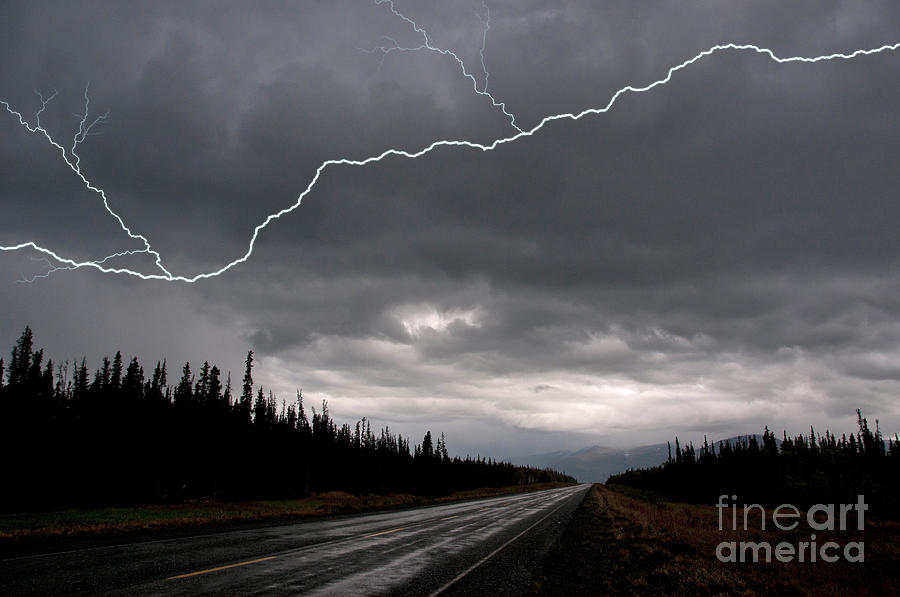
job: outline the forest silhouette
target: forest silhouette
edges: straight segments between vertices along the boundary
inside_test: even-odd
[[[698,450],[691,443],[683,447],[676,436],[674,450],[670,442],[668,460],[660,466],[630,471],[610,477],[607,482],[660,493],[673,500],[713,504],[720,495],[735,496],[742,502],[768,505],[789,504],[805,507],[817,504],[855,503],[858,495],[864,495],[873,515],[882,518],[900,519],[900,437],[885,439],[877,421],[873,431],[861,410],[857,410],[858,433],[838,437],[827,430],[821,436],[811,426],[809,434],[790,437],[784,430],[780,439],[766,427],[761,437],[751,435],[715,444],[706,440]]]
[[[410,440],[385,427],[374,433],[368,419],[339,425],[330,415],[326,401],[308,414],[300,390],[290,405],[254,383],[252,351],[248,352],[239,386],[234,389],[230,374],[205,361],[196,373],[187,362],[171,384],[165,359],[158,361],[149,376],[135,357],[126,363],[119,351],[91,374],[85,360],[56,364],[35,347],[32,330],[27,326],[11,351],[10,361],[0,360],[0,404],[3,414],[0,432],[5,464],[1,508],[31,510],[69,505],[101,505],[168,502],[209,497],[226,500],[301,497],[315,492],[346,491],[360,494],[401,492],[422,495],[440,495],[460,490],[551,482],[575,482],[574,478],[552,470],[510,464],[478,456],[450,457],[443,433],[436,438],[429,432],[411,448]]]

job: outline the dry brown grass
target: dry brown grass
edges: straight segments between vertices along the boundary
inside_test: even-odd
[[[863,531],[813,531],[802,522],[795,531],[782,531],[775,528],[769,516],[763,531],[758,509],[751,509],[747,529],[743,530],[743,509],[738,508],[738,531],[732,531],[727,509],[723,521],[724,530],[718,529],[718,512],[715,506],[664,502],[652,503],[631,497],[607,488],[599,488],[599,493],[604,507],[617,518],[639,526],[638,537],[652,539],[667,547],[687,546],[686,553],[672,553],[671,566],[685,570],[698,579],[728,580],[733,587],[764,593],[780,593],[838,597],[850,594],[867,595],[891,595],[900,592],[900,523],[868,520]],[[865,542],[865,563],[847,562],[842,556],[837,562],[807,561],[778,562],[773,556],[770,562],[722,563],[715,556],[716,547],[723,541],[764,541],[774,545],[783,541],[796,546],[802,541],[809,541],[811,532],[816,534],[817,546],[832,540],[841,546],[850,541]]]
[[[570,528],[561,543],[566,558],[578,557],[582,579],[589,579],[590,587],[583,583],[573,587],[562,586],[552,571],[560,562],[553,562],[545,573],[543,594],[650,595],[801,595],[830,596],[861,595],[894,595],[900,593],[900,524],[885,522],[868,522],[864,531],[817,532],[817,543],[833,540],[842,545],[848,541],[865,541],[865,562],[793,562],[769,562],[723,563],[716,558],[716,546],[723,541],[767,541],[773,545],[783,540],[793,544],[809,540],[809,529],[802,524],[795,532],[771,531],[771,518],[761,531],[759,515],[749,518],[748,531],[718,530],[718,512],[714,506],[650,501],[596,485],[582,504],[578,529]],[[738,509],[738,524],[742,527],[743,513]],[[575,546],[582,552],[575,557],[571,552]],[[726,530],[731,526],[726,515]],[[608,579],[610,572],[618,578]]]

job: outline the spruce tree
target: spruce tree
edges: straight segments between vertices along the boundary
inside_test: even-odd
[[[220,406],[222,402],[222,386],[220,378],[220,369],[216,366],[212,366],[209,371],[206,395],[206,400],[209,405],[214,406]]]
[[[430,459],[434,457],[434,450],[431,432],[427,431],[423,439],[422,446],[422,457],[426,459]]]
[[[151,378],[149,386],[149,398],[160,401],[164,398],[164,389],[167,384],[165,359],[161,362],[158,361]]]
[[[185,405],[191,401],[192,395],[193,376],[191,370],[189,362],[186,362],[183,368],[182,376],[178,384],[175,389],[174,396],[176,405]]]
[[[121,352],[117,351],[114,357],[110,379],[108,385],[113,392],[118,392],[121,386],[123,371],[123,365]]]
[[[126,370],[121,389],[122,393],[127,400],[137,401],[143,398],[144,376],[143,369],[135,356],[130,362]]]
[[[33,335],[30,327],[26,327],[13,349],[9,374],[9,385],[16,385],[24,383],[31,364],[33,344]]]
[[[264,426],[266,422],[268,405],[264,393],[263,387],[260,385],[254,405],[254,417],[253,421],[255,426],[260,428]]]
[[[227,380],[222,398],[223,405],[230,408],[232,399],[232,390],[231,375],[229,370],[227,376]]]
[[[203,366],[201,367],[200,376],[196,383],[194,390],[194,395],[195,401],[200,402],[207,401],[208,399],[210,376],[210,364],[205,360]]]
[[[249,350],[245,362],[245,372],[242,383],[242,392],[238,404],[239,415],[242,422],[249,424],[251,421],[251,415],[253,399],[253,380],[252,376],[253,358],[253,351]]]

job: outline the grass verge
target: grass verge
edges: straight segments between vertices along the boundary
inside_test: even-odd
[[[772,531],[771,519],[765,531],[761,531],[759,517],[749,519],[748,531],[719,531],[718,512],[714,506],[666,502],[653,495],[628,494],[595,484],[586,496],[560,540],[547,556],[533,586],[534,595],[785,595],[845,596],[850,595],[894,595],[900,586],[900,523],[868,521],[863,532],[848,531],[819,534],[819,544],[832,538],[842,545],[848,541],[865,541],[865,561],[856,564],[842,559],[834,563],[822,562],[768,562],[722,563],[716,557],[716,546],[723,541],[766,541],[771,543],[809,541],[809,529],[802,526],[794,531]],[[738,520],[742,522],[743,512],[738,509]]]
[[[0,550],[5,552],[14,551],[16,545],[43,539],[88,538],[92,536],[146,533],[176,529],[206,528],[241,523],[294,520],[339,514],[428,505],[463,500],[497,496],[567,486],[563,482],[532,485],[474,489],[437,497],[414,496],[410,494],[356,495],[344,492],[323,493],[300,499],[239,502],[225,502],[210,500],[197,500],[171,505],[152,505],[90,509],[72,508],[43,512],[0,514]]]

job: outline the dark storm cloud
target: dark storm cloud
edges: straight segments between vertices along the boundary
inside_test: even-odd
[[[233,359],[242,343],[256,349],[280,392],[299,386],[388,420],[411,416],[479,418],[524,428],[608,433],[632,429],[743,430],[745,424],[799,419],[811,410],[832,421],[864,405],[895,426],[900,336],[896,254],[898,122],[898,53],[834,62],[780,65],[752,52],[723,52],[696,63],[649,93],[623,95],[609,114],[548,124],[540,133],[490,152],[442,147],[417,160],[392,157],[365,167],[329,167],[301,207],[263,231],[251,260],[216,279],[171,290],[118,278],[102,281],[111,302],[91,316],[131,321],[137,300],[171,305],[180,330],[195,326],[199,337],[231,336],[222,356]],[[416,150],[441,137],[485,141],[515,132],[448,57],[429,52],[366,54],[387,35],[412,46],[421,40],[383,4],[299,2],[262,5],[155,3],[133,8],[114,3],[9,5],[1,37],[0,95],[30,115],[34,87],[62,92],[42,117],[54,135],[70,136],[85,82],[91,80],[92,110],[110,110],[110,120],[82,149],[84,169],[136,231],[147,234],[178,274],[214,269],[243,253],[254,224],[295,200],[324,159],[364,158],[392,147]],[[664,3],[493,2],[486,54],[490,89],[527,127],[548,114],[604,105],[617,88],[662,78],[667,68],[718,42],[758,43],[782,55],[811,55],[871,47],[900,40],[894,3]],[[98,257],[122,247],[123,236],[50,151],[6,117],[0,139],[4,244],[34,238],[63,252]],[[435,43],[456,51],[481,84],[479,2],[396,3],[429,30]],[[44,294],[98,274],[58,272],[52,281],[4,290],[15,316],[0,329],[7,339],[54,302]],[[170,346],[160,338],[135,341],[136,350],[165,354]],[[71,347],[79,326],[67,325],[48,343]],[[164,310],[142,320],[149,330]]]

